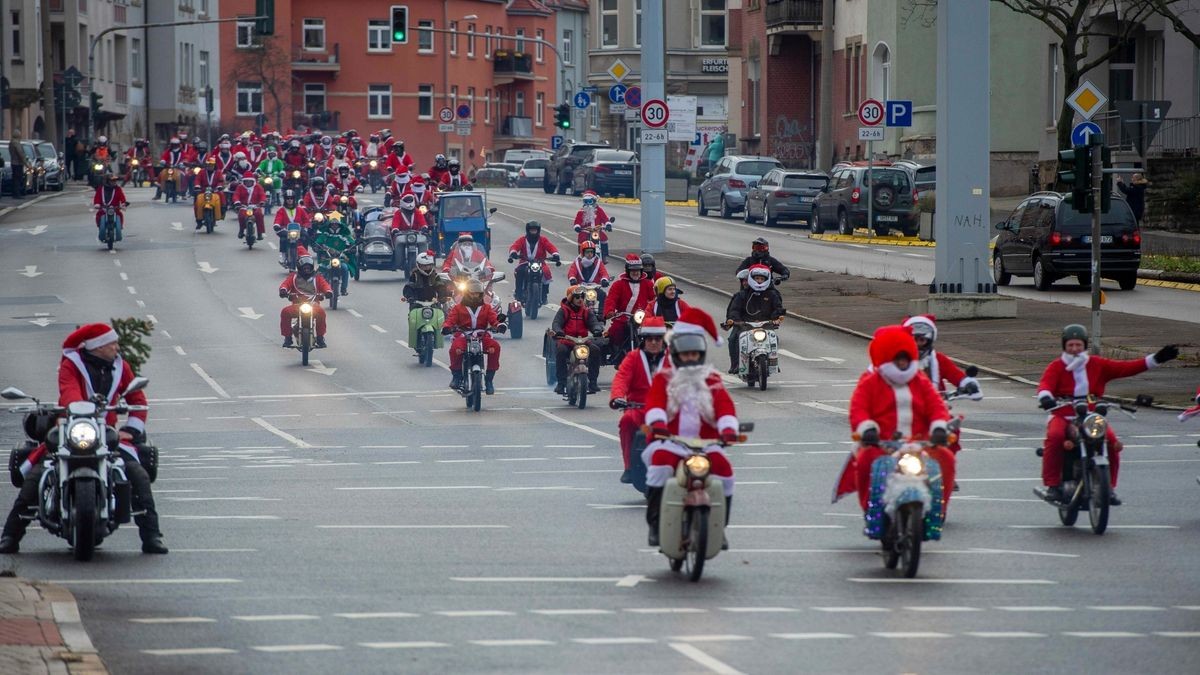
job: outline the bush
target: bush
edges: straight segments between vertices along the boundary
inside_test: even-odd
[[[139,372],[150,356],[151,347],[143,341],[153,333],[154,325],[152,321],[131,317],[124,319],[112,319],[111,324],[119,339],[119,354],[128,363],[135,373]]]

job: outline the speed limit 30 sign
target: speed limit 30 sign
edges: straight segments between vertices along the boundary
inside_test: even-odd
[[[875,126],[881,124],[884,119],[884,107],[882,103],[874,99],[866,99],[860,105],[857,112],[860,123],[864,126]]]
[[[644,126],[654,129],[665,127],[670,117],[669,110],[665,101],[658,99],[652,99],[645,102],[641,108],[641,119]]]

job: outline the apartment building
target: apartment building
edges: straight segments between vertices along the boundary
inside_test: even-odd
[[[207,130],[206,90],[212,88],[214,109],[211,117],[214,127],[220,119],[221,103],[220,91],[221,67],[219,44],[220,34],[219,23],[199,25],[160,27],[142,30],[148,54],[146,80],[148,129],[146,134],[158,148],[180,131],[205,137]],[[219,18],[221,14],[220,0],[174,0],[163,2],[146,2],[147,23],[165,23]]]

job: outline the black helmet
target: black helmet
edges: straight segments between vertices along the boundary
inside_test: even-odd
[[[1077,324],[1069,324],[1062,329],[1061,340],[1063,349],[1069,340],[1077,339],[1083,341],[1086,348],[1089,341],[1087,329],[1083,325]]]
[[[763,237],[758,237],[752,243],[752,256],[761,258],[769,254],[769,243]]]
[[[542,227],[539,221],[528,221],[525,225],[525,231],[527,235],[532,234],[540,234]]]
[[[338,173],[344,176],[350,174],[350,166],[347,164],[341,164],[338,168]]]
[[[644,269],[646,269],[648,273],[656,272],[656,262],[653,256],[648,253],[641,254],[641,261]]]
[[[289,201],[296,202],[297,197],[294,190],[288,190],[284,191],[282,199],[285,203]]]
[[[398,148],[399,152],[403,153],[405,149],[405,145],[403,140],[396,140],[393,144],[393,148]]]
[[[326,185],[326,181],[324,177],[317,175],[319,176],[313,176],[310,180],[310,186],[313,188],[317,188],[324,189]]]

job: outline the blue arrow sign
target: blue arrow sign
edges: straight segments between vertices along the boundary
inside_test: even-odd
[[[615,84],[608,89],[608,98],[611,103],[616,104],[624,103],[624,98],[627,90],[626,86],[622,84]]]
[[[1089,121],[1085,121],[1078,124],[1073,128],[1071,136],[1073,146],[1081,146],[1088,145],[1091,134],[1099,134],[1103,132],[1097,124]]]
[[[591,98],[586,92],[580,91],[574,97],[574,105],[579,109],[585,109],[589,107],[591,102]]]
[[[913,105],[911,100],[887,100],[885,106],[885,126],[890,127],[912,127]]]

